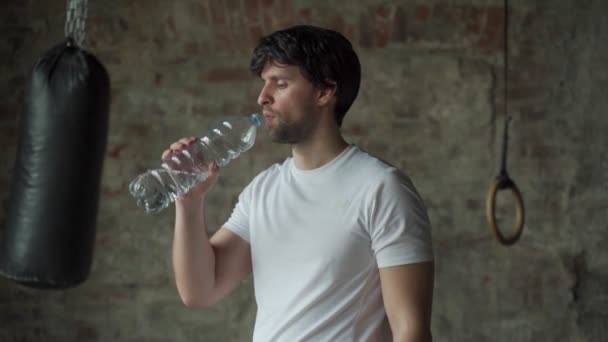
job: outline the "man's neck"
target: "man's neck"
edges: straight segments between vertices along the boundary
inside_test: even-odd
[[[318,168],[328,163],[344,151],[348,144],[343,138],[338,127],[334,127],[324,131],[318,131],[307,140],[297,144],[292,145],[292,153],[295,165],[299,170],[310,170]]]

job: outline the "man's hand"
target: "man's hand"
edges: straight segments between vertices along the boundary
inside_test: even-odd
[[[207,192],[217,181],[219,174],[219,168],[215,162],[210,162],[208,165],[208,170],[209,174],[206,180],[198,184],[185,194],[176,200],[176,204],[188,207],[190,206],[199,207]],[[170,147],[162,153],[161,160],[169,165],[173,164],[169,160],[175,155],[180,153],[184,150],[197,143],[199,139],[195,137],[187,137],[179,140],[170,145]]]

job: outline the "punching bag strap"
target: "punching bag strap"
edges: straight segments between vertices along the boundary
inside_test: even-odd
[[[88,0],[67,0],[67,10],[65,26],[64,30],[66,38],[71,37],[79,47],[84,48],[86,37],[86,20],[87,16]]]

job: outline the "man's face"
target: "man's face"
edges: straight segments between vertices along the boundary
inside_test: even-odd
[[[266,124],[272,141],[279,143],[295,144],[304,141],[309,138],[319,122],[319,114],[316,106],[317,102],[318,90],[302,74],[298,66],[282,65],[267,63],[260,76],[264,83],[257,102],[262,106]]]

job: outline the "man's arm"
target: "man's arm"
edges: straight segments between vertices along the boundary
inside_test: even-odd
[[[176,209],[176,221],[173,245],[173,265],[177,288],[183,303],[188,306],[210,306],[222,299],[241,283],[240,282],[251,272],[251,260],[249,244],[238,236],[225,228],[219,229],[209,240],[205,223],[203,205],[200,210],[192,211],[184,210],[178,202]]]
[[[218,167],[214,164],[210,164],[208,178],[189,191],[175,202],[175,224],[172,257],[177,288],[182,301],[188,306],[210,306],[224,297],[230,292],[251,272],[251,260],[249,244],[238,236],[227,229],[223,228],[219,229],[211,239],[208,238],[205,216],[205,201],[206,193],[218,179]],[[191,145],[197,141],[196,137],[181,139],[171,145],[170,149],[164,151],[161,159],[166,160],[173,154]]]
[[[425,262],[382,268],[379,271],[384,304],[395,342],[428,342],[432,341],[430,327],[434,277],[434,262]]]

